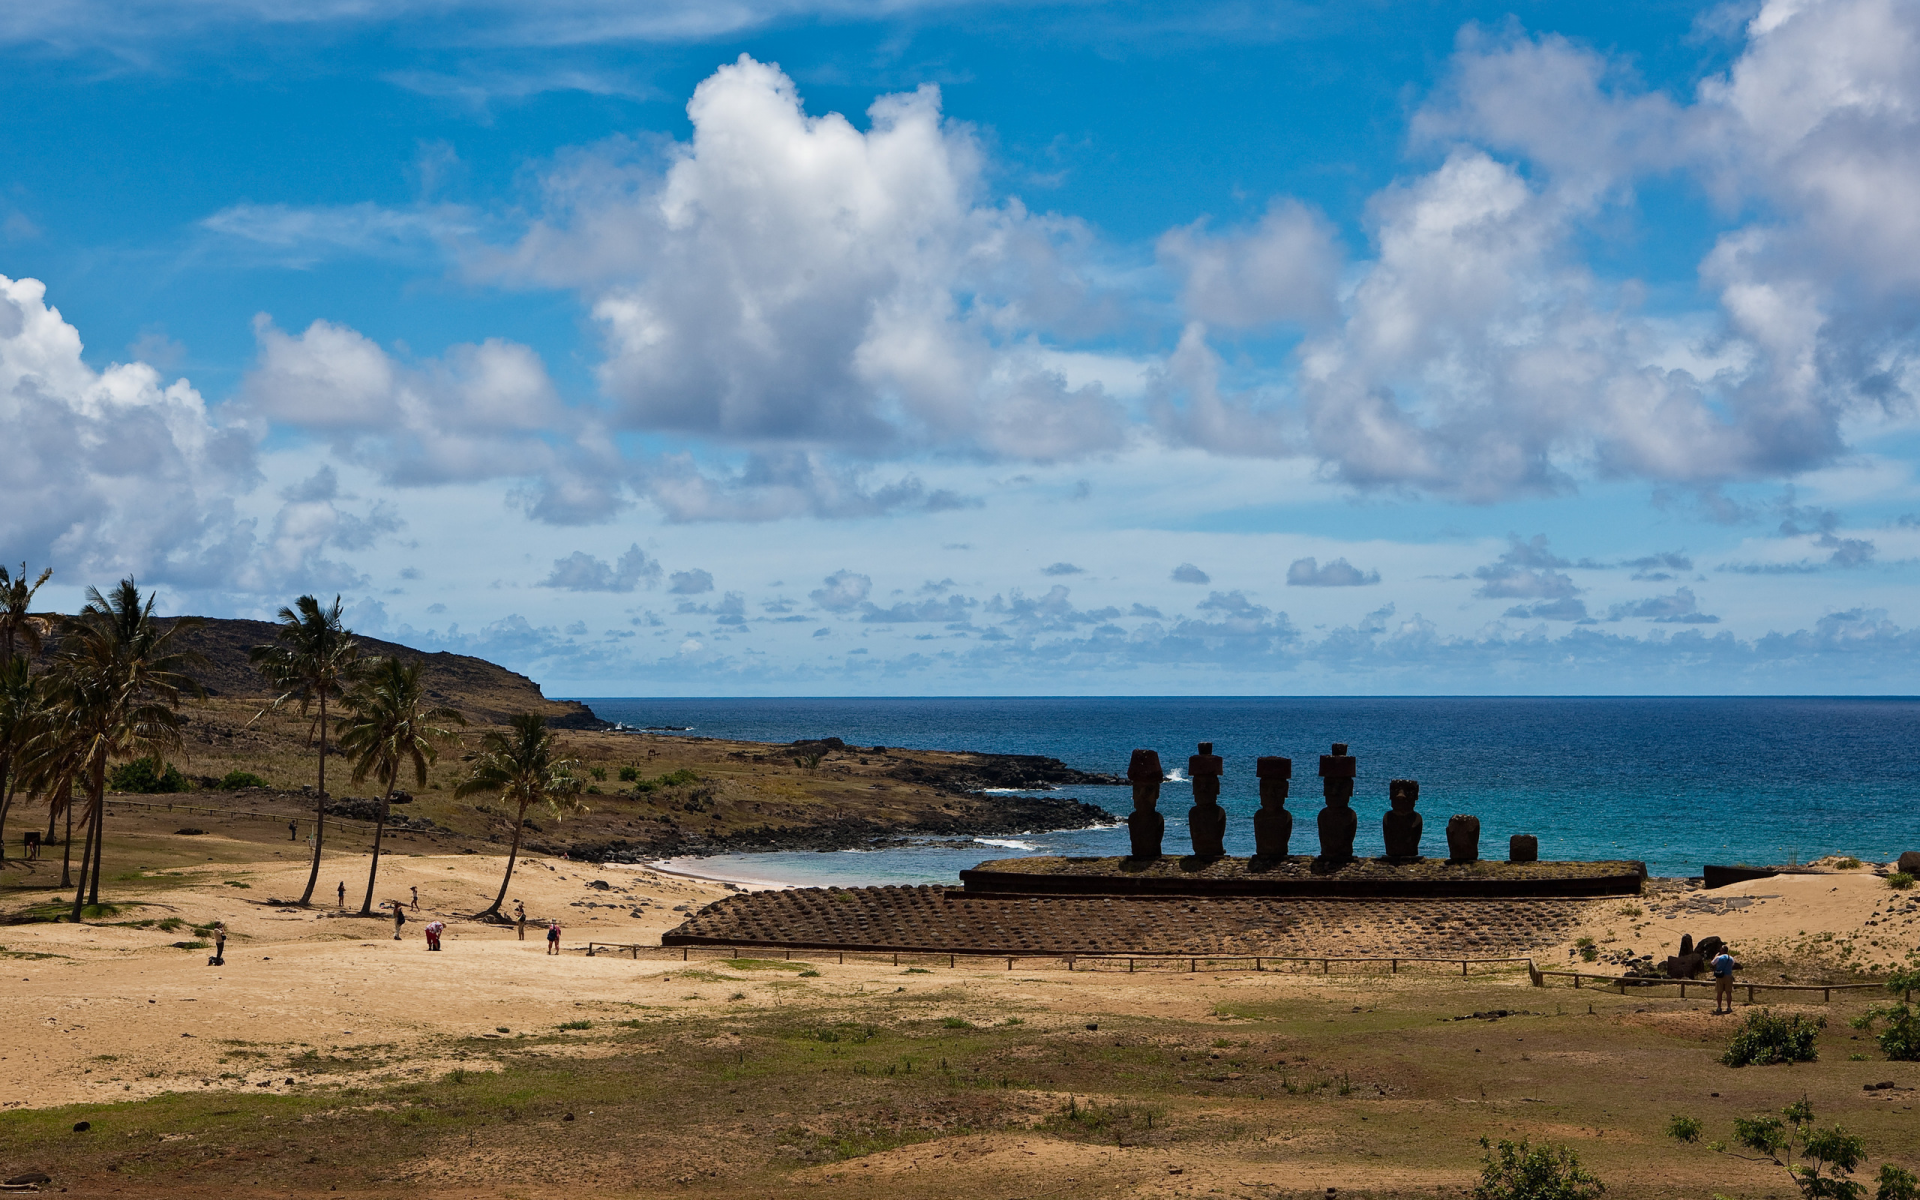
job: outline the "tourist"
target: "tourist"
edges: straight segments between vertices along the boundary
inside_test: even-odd
[[[411,909],[417,913],[419,907],[418,900],[418,891],[417,886],[410,888],[412,895]]]
[[[560,942],[561,930],[557,921],[552,921],[549,926],[546,934],[547,942],[547,954],[552,955],[560,954]]]
[[[343,880],[339,882],[337,889],[338,904],[339,910],[344,910],[345,898],[345,886]]]
[[[216,953],[209,961],[209,965],[224,966],[224,948],[228,935],[227,930],[223,922],[216,921],[213,926]]]
[[[425,925],[424,929],[429,951],[441,951],[441,935],[445,928],[444,923],[437,919]]]
[[[518,940],[524,941],[527,917],[523,902],[516,899],[515,904],[515,918]]]
[[[1715,1013],[1731,1014],[1733,1010],[1733,993],[1734,973],[1738,965],[1731,955],[1729,947],[1723,945],[1721,952],[1710,962],[1715,984]]]
[[[392,907],[395,923],[395,929],[394,940],[402,940],[401,930],[406,920],[404,903],[396,899],[386,902]]]
[[[297,821],[289,820],[289,840],[293,841],[297,840]]]

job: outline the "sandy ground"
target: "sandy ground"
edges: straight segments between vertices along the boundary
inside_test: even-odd
[[[173,948],[190,934],[99,923],[19,925],[0,929],[8,1002],[0,1011],[0,1104],[9,1107],[126,1099],[182,1088],[304,1088],[318,1081],[284,1064],[304,1050],[351,1058],[385,1046],[409,1073],[446,1069],[436,1045],[453,1038],[545,1031],[573,1019],[616,1019],[624,1007],[716,1009],[735,1001],[780,1004],[777,986],[703,981],[700,962],[545,952],[540,920],[558,918],[568,948],[592,941],[653,944],[686,913],[730,892],[730,885],[646,869],[592,866],[538,857],[521,861],[508,897],[523,899],[532,917],[524,943],[512,930],[465,920],[497,890],[502,858],[460,855],[397,855],[383,860],[379,897],[421,897],[398,942],[390,919],[370,920],[266,905],[263,898],[299,894],[306,868],[283,860],[183,868],[160,877],[150,892],[116,890],[115,900],[137,900],[112,921],[177,916],[196,924],[222,919],[232,932],[224,967],[207,966],[208,951]],[[1866,869],[1828,875],[1777,877],[1709,892],[1681,891],[1596,906],[1590,933],[1604,947],[1671,953],[1681,934],[1722,936],[1749,958],[1771,948],[1856,946],[1857,957],[1896,962],[1920,943],[1920,892],[1895,893]],[[1287,975],[1074,975],[1028,963],[1012,974],[966,967],[905,978],[888,962],[834,962],[814,951],[825,986],[836,991],[964,986],[994,999],[1064,1012],[1206,1012],[1223,987],[1240,992],[1301,986]],[[329,899],[336,879],[364,879],[364,859],[345,855],[321,879]],[[435,916],[449,923],[444,952],[427,953],[420,928]],[[862,1170],[910,1169],[874,1160]]]

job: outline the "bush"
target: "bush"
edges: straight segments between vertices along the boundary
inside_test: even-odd
[[[168,763],[164,768],[154,757],[142,757],[112,768],[108,775],[108,790],[123,793],[148,794],[169,794],[191,791],[191,786],[185,776],[175,767]]]
[[[619,768],[618,777],[621,782],[633,782],[638,780],[639,776],[638,769],[632,766],[624,766]]]
[[[271,786],[267,780],[253,773],[237,769],[229,772],[218,780],[215,786],[222,790],[236,790],[244,788],[266,788]]]
[[[1494,1148],[1483,1137],[1480,1144],[1490,1152],[1484,1157],[1481,1181],[1472,1193],[1474,1200],[1590,1200],[1605,1191],[1604,1184],[1581,1167],[1577,1155],[1567,1147],[1532,1146],[1525,1140],[1515,1143],[1504,1139]]]
[[[1886,877],[1886,883],[1889,888],[1896,890],[1908,890],[1914,886],[1915,878],[1912,874],[1904,872],[1895,872]]]
[[[1834,865],[1837,869],[1844,870],[1852,870],[1859,869],[1863,863],[1856,857],[1848,856],[1837,859]]]
[[[1775,1016],[1768,1008],[1748,1015],[1743,1025],[1733,1036],[1721,1061],[1729,1067],[1817,1061],[1815,1041],[1817,1029],[1824,1027],[1824,1018],[1810,1020],[1798,1014],[1791,1017]]]
[[[1697,1118],[1676,1115],[1671,1118],[1667,1131],[1669,1136],[1684,1143],[1695,1143],[1700,1139],[1702,1132],[1702,1124]]]
[[[1888,1005],[1871,1007],[1861,1016],[1850,1022],[1855,1028],[1872,1031],[1876,1023],[1885,1021],[1887,1027],[1874,1035],[1887,1059],[1894,1061],[1920,1061],[1920,1010],[1903,1000]],[[1902,997],[1914,990],[1920,990],[1920,969],[1896,972],[1885,981],[1886,989],[1897,997]]]
[[[1883,1164],[1879,1173],[1876,1200],[1920,1200],[1920,1181],[1913,1173],[1893,1164]]]

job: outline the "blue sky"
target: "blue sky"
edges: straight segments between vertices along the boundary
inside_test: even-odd
[[[1783,0],[1741,5],[736,3],[176,2],[17,6],[0,24],[0,425],[11,501],[0,512],[3,557],[54,566],[56,605],[131,570],[172,609],[264,617],[301,592],[342,593],[365,632],[499,658],[565,694],[1913,692],[1920,680],[1914,352],[1920,266],[1920,13],[1892,0]]]

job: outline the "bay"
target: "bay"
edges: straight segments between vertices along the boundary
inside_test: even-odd
[[[1482,820],[1482,857],[1504,858],[1509,834],[1534,833],[1544,859],[1643,859],[1654,875],[1696,875],[1706,862],[1802,862],[1834,852],[1884,862],[1920,843],[1920,699],[1835,697],[1558,698],[1024,697],[982,698],[583,699],[604,719],[631,727],[686,726],[686,735],[773,742],[836,736],[851,744],[1047,755],[1087,771],[1124,772],[1132,748],[1151,747],[1184,779],[1185,759],[1205,740],[1226,760],[1221,802],[1229,814],[1228,851],[1252,852],[1251,813],[1259,807],[1254,758],[1276,754],[1293,758],[1294,853],[1313,853],[1320,794],[1316,759],[1339,740],[1358,758],[1359,854],[1379,854],[1389,779],[1419,779],[1427,854],[1444,855],[1447,816],[1469,812]],[[727,855],[703,860],[703,868],[746,878],[809,884],[948,882],[979,859],[1034,853],[1111,854],[1126,852],[1125,828],[1033,832],[958,846],[931,842],[869,851]],[[1189,788],[1177,780],[1162,790],[1169,853],[1184,848]],[[1132,805],[1126,788],[1076,787],[1065,791],[1123,816]]]

